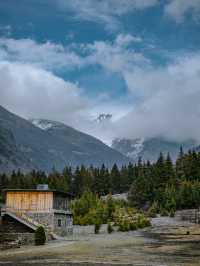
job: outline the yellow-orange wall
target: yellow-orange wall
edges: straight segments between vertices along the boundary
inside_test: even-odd
[[[6,206],[9,208],[21,211],[50,211],[53,207],[53,192],[32,191],[29,192],[21,191],[14,191],[10,192],[6,192]]]

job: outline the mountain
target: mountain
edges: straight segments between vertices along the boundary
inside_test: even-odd
[[[103,114],[99,114],[97,118],[96,117],[95,122],[100,123],[108,121],[112,119],[112,114],[107,114],[101,113]]]
[[[184,151],[187,151],[196,147],[197,143],[195,141],[191,140],[183,142],[178,142],[166,140],[163,138],[155,138],[145,139],[140,138],[136,139],[117,139],[113,140],[112,144],[112,148],[113,148],[130,158],[136,162],[141,156],[143,160],[145,160],[156,161],[158,157],[160,152],[162,152],[166,155],[169,152],[173,160],[175,160],[180,150],[181,145],[182,146]]]
[[[24,170],[28,167],[29,167],[33,166],[29,160],[25,158],[23,152],[18,149],[15,140],[14,136],[12,133],[12,131],[3,126],[0,126],[0,172],[7,172],[8,169],[14,169],[19,166],[23,170]]]
[[[54,167],[58,170],[62,170],[67,164],[75,167],[82,164],[88,166],[90,165],[99,166],[103,163],[109,167],[116,163],[120,165],[129,162],[128,158],[117,151],[109,147],[99,140],[93,137],[78,131],[64,124],[47,120],[36,120],[28,121],[8,111],[0,106],[0,172],[9,171],[20,168],[25,171],[35,169],[49,171]]]

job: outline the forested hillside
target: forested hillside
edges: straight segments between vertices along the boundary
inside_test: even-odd
[[[177,209],[184,208],[190,208],[199,206],[200,198],[200,154],[194,151],[190,151],[184,154],[181,148],[179,155],[175,164],[173,164],[169,154],[166,158],[161,153],[156,163],[144,162],[140,159],[136,165],[130,164],[119,169],[116,164],[110,170],[103,165],[101,168],[89,167],[77,167],[73,172],[71,168],[67,167],[60,173],[54,170],[48,175],[43,172],[39,172],[33,171],[27,174],[22,174],[20,171],[14,172],[9,176],[5,174],[0,175],[0,187],[1,193],[4,188],[34,188],[39,183],[48,183],[50,188],[67,191],[73,194],[77,198],[81,196],[85,190],[90,191],[101,196],[110,193],[115,194],[129,191],[129,200],[131,205],[138,208],[143,208],[146,206],[155,208],[159,212],[173,212]]]

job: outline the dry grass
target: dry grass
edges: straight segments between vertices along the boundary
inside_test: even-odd
[[[179,265],[190,266],[195,266],[200,265],[200,251],[198,247],[200,242],[200,230],[199,226],[184,225],[183,227],[181,224],[176,226],[172,225],[159,227],[159,225],[155,225],[151,228],[145,231],[122,233],[116,232],[112,234],[89,235],[75,237],[76,241],[65,241],[53,242],[41,247],[23,247],[17,250],[2,251],[0,255],[0,262],[5,263],[3,264],[10,262],[10,265],[73,265],[81,265],[98,265],[98,263],[103,263],[106,265],[118,264],[119,265],[163,265],[175,266]],[[187,231],[190,231],[190,235],[186,235]]]

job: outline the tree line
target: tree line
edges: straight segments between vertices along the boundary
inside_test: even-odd
[[[154,206],[160,210],[175,210],[179,208],[190,208],[199,206],[200,198],[200,153],[195,151],[191,151],[184,153],[181,147],[177,160],[173,163],[169,153],[165,157],[161,152],[158,159],[154,164],[148,161],[143,161],[141,157],[136,164],[129,163],[129,164],[120,168],[115,163],[111,169],[109,169],[103,165],[99,168],[91,166],[91,167],[80,166],[73,170],[69,167],[64,168],[62,174],[54,169],[48,174],[44,172],[34,170],[25,174],[20,171],[13,171],[10,175],[0,174],[0,192],[2,196],[2,190],[6,188],[35,188],[37,184],[48,184],[50,188],[64,191],[72,193],[75,198],[80,198],[84,191],[90,191],[94,194],[98,194],[99,196],[106,195],[110,193],[114,194],[118,193],[129,192],[129,203],[135,207],[141,208]]]
[[[43,171],[38,171],[34,170],[28,173],[23,173],[19,170],[17,171],[13,171],[10,175],[6,174],[0,174],[0,193],[6,188],[14,188],[31,189],[36,188],[37,184],[48,184],[50,189],[55,189],[71,193],[76,198],[81,196],[84,191],[88,190],[100,196],[109,194],[110,193],[114,194],[128,191],[134,179],[135,173],[137,166],[130,163],[128,166],[123,166],[120,170],[116,164],[113,165],[112,169],[109,169],[103,164],[100,168],[91,166],[87,168],[83,165],[78,167],[74,170],[70,167],[65,167],[62,173],[59,172],[54,169],[48,174]]]

